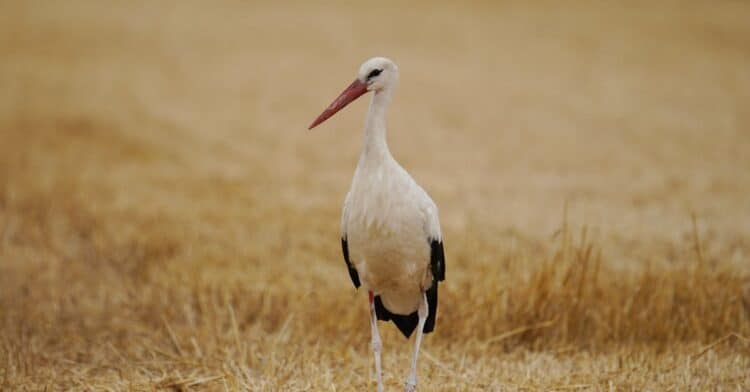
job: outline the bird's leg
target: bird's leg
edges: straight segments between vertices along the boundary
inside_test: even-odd
[[[381,364],[381,354],[382,344],[377,325],[377,317],[374,302],[374,295],[373,291],[369,291],[370,319],[372,339],[372,348],[375,358],[375,362],[377,385],[377,392],[383,392]]]
[[[406,392],[412,392],[416,391],[417,380],[416,373],[418,355],[422,338],[424,325],[429,313],[427,299],[425,294],[423,291],[422,296],[423,297],[418,309],[418,316],[419,318],[415,343],[415,347],[413,357],[412,359],[410,372],[407,378],[405,389]]]

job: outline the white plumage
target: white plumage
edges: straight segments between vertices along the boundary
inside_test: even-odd
[[[382,391],[380,360],[381,342],[377,327],[377,320],[392,320],[407,338],[416,329],[415,351],[406,385],[407,392],[416,389],[416,365],[422,333],[432,331],[435,325],[438,281],[443,280],[445,266],[437,206],[429,196],[396,161],[389,151],[386,140],[385,114],[399,79],[398,67],[387,58],[377,57],[365,62],[360,68],[357,78],[311,125],[310,129],[321,123],[361,95],[370,91],[374,91],[365,122],[363,146],[351,186],[344,203],[341,224],[342,247],[349,273],[356,288],[361,284],[368,290],[371,313],[372,344],[375,355],[378,390]]]
[[[342,217],[342,236],[348,240],[350,259],[357,271],[364,287],[380,295],[386,308],[393,313],[409,314],[417,310],[422,294],[433,283],[430,268],[430,239],[440,240],[440,232],[437,215],[437,207],[427,194],[391,156],[386,145],[382,144],[381,151],[363,150],[348,194],[345,201]],[[377,136],[367,135],[365,143]]]

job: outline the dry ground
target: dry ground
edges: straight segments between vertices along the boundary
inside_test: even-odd
[[[339,252],[339,209],[356,163],[365,102],[358,102],[313,133],[304,128],[352,78],[360,61],[380,53],[398,61],[403,77],[389,121],[392,151],[440,205],[448,263],[436,333],[428,335],[419,369],[421,390],[749,390],[750,378],[750,5],[742,1],[573,4],[514,2],[468,6],[371,1],[366,4],[254,4],[246,2],[68,2],[2,1],[0,5],[0,389],[7,390],[358,390],[373,389],[366,298],[353,290]],[[383,323],[387,389],[401,389],[412,345]]]

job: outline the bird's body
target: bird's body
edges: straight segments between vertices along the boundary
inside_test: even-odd
[[[416,328],[415,350],[406,384],[406,391],[416,390],[416,366],[422,334],[433,331],[436,319],[438,295],[438,282],[444,279],[445,265],[437,207],[428,195],[397,162],[390,153],[386,140],[385,114],[399,77],[398,69],[392,61],[377,56],[365,62],[360,68],[357,79],[311,124],[310,129],[324,121],[351,102],[368,91],[374,92],[365,123],[363,147],[350,189],[345,199],[341,223],[341,245],[348,272],[355,287],[364,286],[368,292],[371,316],[372,346],[375,356],[378,391],[382,391],[382,382],[380,358],[381,343],[376,320],[392,320],[407,339]]]
[[[364,287],[380,296],[386,309],[396,314],[409,315],[417,310],[423,292],[433,284],[430,269],[430,245],[427,230],[428,217],[436,211],[435,205],[426,193],[389,154],[377,157],[369,157],[364,153],[358,165],[350,190],[346,198],[342,220],[342,234],[346,236],[348,242],[350,258]]]

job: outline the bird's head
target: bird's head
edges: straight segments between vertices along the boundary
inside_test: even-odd
[[[357,77],[315,120],[307,129],[311,129],[323,122],[350,103],[369,91],[374,91],[375,93],[388,92],[392,91],[397,86],[399,78],[398,68],[394,62],[384,57],[374,57],[366,61],[360,66]]]
[[[367,85],[367,91],[373,91],[378,92],[386,89],[390,90],[396,87],[398,83],[399,75],[398,68],[394,62],[384,57],[374,57],[366,61],[360,66],[357,78],[357,80]]]

